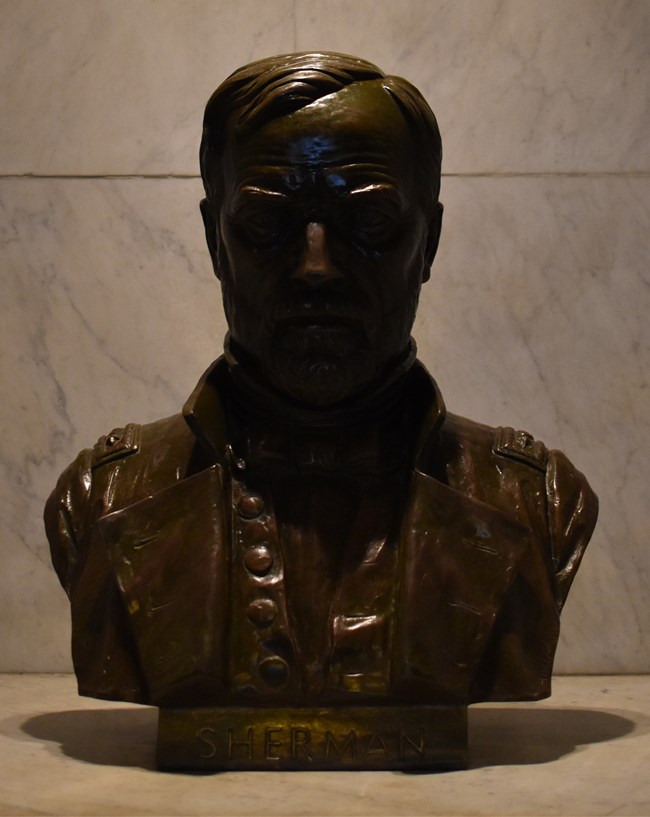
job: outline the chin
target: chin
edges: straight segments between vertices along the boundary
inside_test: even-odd
[[[344,401],[363,389],[372,380],[376,370],[372,364],[366,337],[359,327],[337,326],[306,330],[300,327],[288,327],[271,339],[260,359],[267,378],[275,389],[299,402],[315,406],[327,406]]]
[[[281,356],[265,367],[268,379],[274,388],[298,402],[317,407],[324,407],[340,403],[353,397],[372,381],[373,375],[369,370],[365,356],[357,353],[344,360],[321,357],[300,358],[293,356]]]

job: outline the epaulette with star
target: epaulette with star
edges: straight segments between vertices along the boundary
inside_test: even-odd
[[[121,459],[136,453],[139,449],[141,426],[132,423],[123,428],[115,428],[109,434],[101,436],[94,447],[91,468],[96,468],[106,463]]]
[[[540,441],[535,440],[532,435],[525,431],[515,429],[511,427],[499,427],[497,431],[493,448],[494,453],[532,466],[545,472],[548,456],[547,447]]]

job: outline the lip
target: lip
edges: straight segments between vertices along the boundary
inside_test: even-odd
[[[348,315],[340,315],[329,313],[318,313],[306,312],[288,316],[281,319],[278,323],[284,327],[290,327],[322,329],[352,328],[361,326],[362,322],[358,318],[354,318]]]

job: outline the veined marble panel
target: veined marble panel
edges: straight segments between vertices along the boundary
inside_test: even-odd
[[[449,173],[522,172],[604,172],[650,170],[650,4],[642,0],[418,0],[398,3],[391,0],[296,0],[297,50],[325,49],[357,54],[376,63],[385,71],[406,77],[422,91],[439,119],[445,151],[444,170]]]
[[[650,171],[650,47],[650,5],[644,0],[415,0],[389,0],[195,0],[21,0],[0,5],[0,70],[4,87],[0,103],[0,174],[196,174],[202,108],[213,89],[234,69],[255,58],[293,50],[334,49],[372,59],[385,70],[403,75],[420,87],[438,115],[445,144],[447,173]]]
[[[561,447],[588,476],[601,500],[601,521],[565,610],[557,670],[590,672],[649,671],[647,487],[650,481],[650,425],[647,396],[650,297],[647,232],[650,209],[650,180],[622,178],[539,178],[445,179],[442,194],[446,209],[442,243],[431,281],[425,286],[415,332],[422,358],[438,380],[450,410],[490,424],[524,427],[552,447]],[[59,670],[69,667],[67,603],[52,571],[41,521],[42,506],[59,473],[82,447],[92,445],[100,434],[129,421],[143,422],[175,412],[219,349],[225,328],[198,213],[201,188],[198,180],[5,180],[0,180],[2,266],[4,278],[0,331],[3,392],[1,453],[3,514],[0,523],[4,570],[0,572],[0,670]]]
[[[0,72],[3,88],[0,105],[0,174],[197,174],[203,108],[212,91],[231,71],[256,58],[294,50],[293,0],[107,0],[22,0],[0,4]]]
[[[650,562],[647,496],[650,479],[650,418],[648,394],[650,363],[650,249],[647,231],[650,218],[650,180],[617,178],[457,178],[444,180],[441,196],[446,208],[441,245],[430,282],[424,286],[415,332],[421,356],[439,382],[450,410],[491,425],[510,425],[528,430],[552,448],[561,448],[589,479],[600,500],[600,517],[595,535],[565,607],[557,669],[564,672],[647,671],[650,667]]]
[[[225,330],[218,289],[206,249],[198,204],[203,191],[199,180],[0,180],[3,217],[1,229],[3,282],[0,376],[3,388],[2,492],[5,508],[0,524],[5,563],[1,581],[7,585],[0,594],[0,619],[5,644],[0,665],[26,670],[68,668],[67,605],[53,579],[41,519],[43,502],[59,473],[79,448],[91,446],[100,435],[128,422],[151,420],[177,412],[207,365],[220,353]]]

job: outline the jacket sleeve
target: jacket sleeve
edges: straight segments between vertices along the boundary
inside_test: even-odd
[[[598,512],[598,500],[583,474],[577,470],[562,452],[555,450],[550,451],[546,472],[546,489],[548,501],[549,529],[550,533],[553,563],[555,567],[554,586],[558,610],[562,609],[586,547],[590,539],[596,523]]]
[[[76,459],[62,474],[46,503],[44,513],[45,528],[50,547],[52,562],[59,579],[66,592],[70,596],[75,568],[80,560],[80,545],[87,515],[91,485],[91,472],[92,450],[84,449]]]

